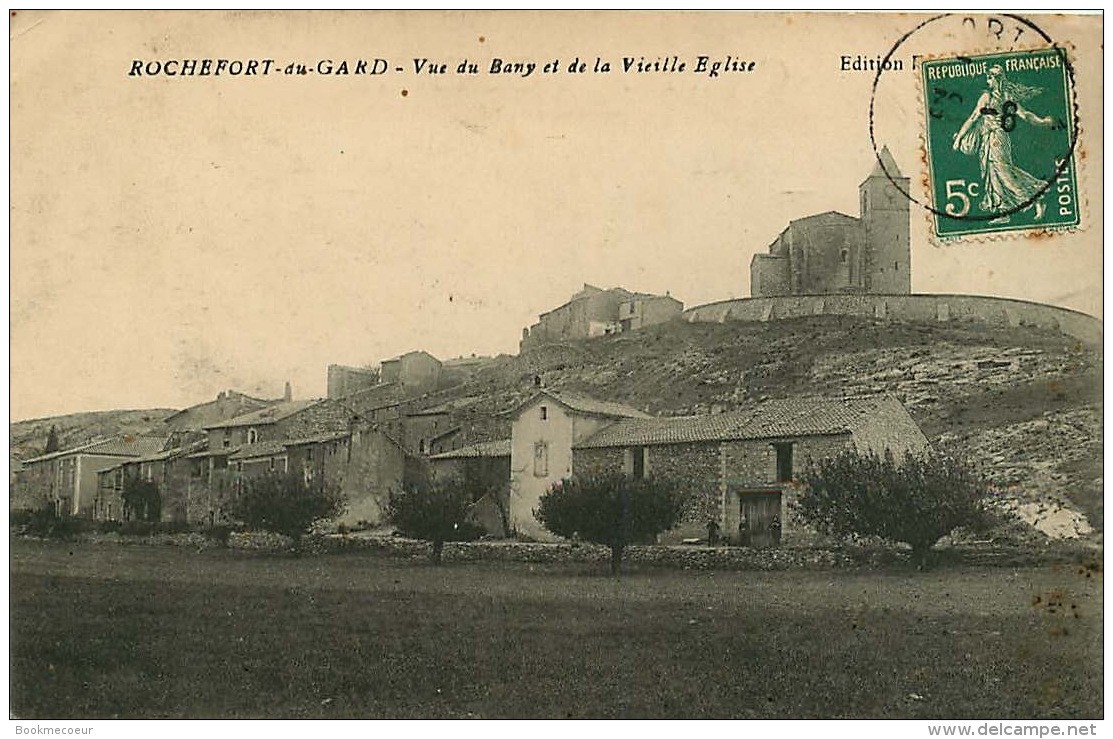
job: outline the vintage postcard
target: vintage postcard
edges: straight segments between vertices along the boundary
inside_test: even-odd
[[[1101,14],[705,12],[240,11],[103,12],[9,11],[10,197],[10,713],[18,733],[97,729],[106,718],[546,718],[913,719],[918,733],[1094,735],[1103,716],[1103,18]],[[894,727],[854,721],[854,736]]]

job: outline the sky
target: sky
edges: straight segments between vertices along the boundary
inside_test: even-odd
[[[417,348],[441,357],[516,353],[522,329],[588,283],[673,295],[689,306],[749,295],[749,263],[792,219],[833,209],[857,216],[857,186],[875,164],[869,130],[874,74],[839,70],[841,56],[882,56],[918,19],[907,15],[420,13],[90,13],[23,11],[11,20],[10,419],[15,420],[86,410],[188,406],[230,389],[277,398],[288,380],[298,398],[323,396],[328,363],[366,365]],[[997,295],[1051,303],[1101,316],[1101,22],[1092,17],[1040,19],[1041,28],[1077,47],[1077,95],[1083,122],[1080,156],[1092,163],[1080,176],[1087,204],[1082,232],[1045,239],[1011,239],[943,246],[931,244],[925,210],[912,211],[913,291]],[[186,58],[275,59],[276,63],[388,59],[391,71],[383,75],[129,76],[132,62]],[[875,134],[915,183],[921,167],[915,74],[905,71],[879,80],[875,98]],[[756,62],[754,71],[707,75],[692,71],[699,56]],[[622,72],[622,57],[667,64],[674,55],[689,65],[685,72]],[[495,59],[539,64],[530,76],[489,73]],[[446,75],[415,74],[415,59],[448,64]],[[926,44],[979,42],[925,32],[913,40]],[[464,60],[479,65],[477,75],[454,74]],[[611,73],[594,73],[596,56],[613,64]],[[566,71],[577,57],[588,67],[584,74]],[[558,59],[560,72],[546,75],[542,65]]]

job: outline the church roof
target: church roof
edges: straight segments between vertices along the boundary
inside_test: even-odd
[[[814,214],[795,219],[790,222],[790,227],[795,224],[814,220],[839,221],[858,223],[861,219],[836,211],[827,211],[822,213]]]
[[[870,177],[885,177],[900,178],[904,177],[886,145],[877,156],[877,160],[871,173]]]

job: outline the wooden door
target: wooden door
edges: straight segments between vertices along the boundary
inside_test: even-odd
[[[779,545],[781,532],[781,493],[777,491],[739,492],[739,532],[742,545],[757,548],[775,547]]]

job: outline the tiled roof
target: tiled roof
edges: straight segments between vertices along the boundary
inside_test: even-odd
[[[436,415],[445,414],[470,407],[485,399],[483,396],[466,396],[461,398],[450,400],[424,409],[411,411],[407,412],[406,415],[411,416]]]
[[[601,401],[582,395],[563,391],[558,392],[546,392],[552,397],[573,410],[591,414],[635,418],[649,418],[650,416],[642,411],[627,405],[606,401]]]
[[[25,460],[25,464],[44,461],[76,454],[129,457],[138,457],[156,453],[162,450],[168,441],[168,437],[122,435],[118,437],[90,442],[81,446]]]
[[[745,435],[738,438],[765,438],[785,436],[826,435],[852,431],[864,417],[879,412],[885,397],[867,397],[837,399],[823,398],[799,398],[769,401],[758,406],[753,418],[748,421],[744,429]]]
[[[318,399],[308,400],[286,401],[227,420],[206,426],[205,429],[213,429],[265,425],[275,423],[298,413],[322,401]]]
[[[743,412],[691,417],[624,419],[610,425],[577,444],[574,448],[598,448],[618,446],[634,446],[719,441],[749,416]]]
[[[463,448],[430,456],[432,460],[445,459],[488,458],[510,457],[511,452],[511,439],[476,443]]]
[[[713,415],[671,418],[626,419],[612,424],[579,443],[575,448],[596,448],[790,437],[833,435],[852,432],[866,416],[891,411],[895,406],[882,397],[837,399],[823,398],[800,398],[768,401],[752,409]]]
[[[349,432],[331,432],[290,440],[286,440],[283,442],[286,447],[328,442],[349,437]]]
[[[223,447],[211,449],[205,449],[195,453],[189,454],[187,458],[195,459],[211,457],[229,456],[237,452],[243,445],[234,445],[227,447]]]
[[[139,463],[155,461],[159,461],[191,454],[206,448],[208,443],[204,440],[199,440],[186,445],[185,447],[177,447],[170,449],[164,450],[155,454],[148,455],[134,459],[130,459],[125,463]]]
[[[606,416],[618,418],[650,418],[649,415],[635,408],[623,404],[606,401],[602,401],[577,393],[566,391],[542,390],[531,397],[507,413],[507,415],[515,415],[541,397],[548,397],[572,410],[586,414]]]
[[[836,211],[827,211],[820,213],[807,216],[791,220],[789,224],[793,224],[815,220],[840,220],[858,223],[861,219]]]
[[[243,445],[234,453],[229,456],[230,460],[237,460],[274,456],[284,454],[287,440],[273,440]]]

